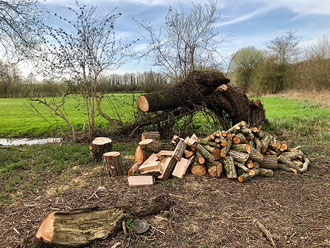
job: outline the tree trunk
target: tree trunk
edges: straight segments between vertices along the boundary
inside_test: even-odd
[[[102,160],[102,155],[107,152],[110,152],[112,149],[112,141],[110,138],[102,137],[98,137],[94,139],[89,147],[90,152],[92,157],[94,161],[98,162]]]
[[[145,131],[147,132],[143,132],[141,135],[141,139],[142,141],[146,139],[160,140],[160,133],[157,131]]]
[[[222,73],[218,72],[214,70],[202,70],[200,71],[194,71],[189,74],[182,82],[172,85],[163,91],[141,95],[138,99],[138,105],[139,109],[145,112],[152,112],[162,110],[166,110],[173,109],[195,103],[199,103],[203,100],[205,96],[210,94],[220,85],[229,83],[229,79],[225,78]]]
[[[272,169],[278,169],[279,165],[278,164],[278,158],[275,156],[272,155],[268,156],[264,156],[262,162],[261,161],[260,166],[261,168]]]
[[[123,170],[121,154],[118,152],[108,152],[104,154],[103,155],[103,163],[105,171],[105,174],[109,175],[111,177],[116,176],[123,175]]]

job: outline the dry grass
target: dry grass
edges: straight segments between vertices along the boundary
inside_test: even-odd
[[[330,108],[330,90],[316,91],[303,91],[290,90],[274,95],[267,95],[267,97],[282,97],[290,99],[301,100],[309,102],[322,107],[329,108]]]

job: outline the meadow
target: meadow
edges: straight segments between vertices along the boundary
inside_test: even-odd
[[[330,109],[317,106],[305,101],[288,99],[283,97],[272,96],[260,98],[266,110],[266,115],[271,124],[267,128],[273,131],[279,131],[285,129],[292,132],[296,136],[314,133],[325,142],[329,142],[330,136]],[[39,113],[32,109],[26,98],[0,98],[0,137],[38,137],[61,136],[62,132],[68,130],[64,121],[54,116],[44,105],[33,103]],[[120,119],[123,123],[134,122],[134,114],[137,110],[135,102],[139,94],[117,94],[106,95],[102,103],[102,110],[112,118]],[[74,96],[70,96],[67,101],[63,110],[67,115],[71,123],[81,129],[86,119],[84,103],[81,98]],[[202,115],[196,115],[194,122],[194,128],[203,128],[204,123],[204,119]],[[99,127],[108,127],[108,122],[103,118],[97,115],[95,124]],[[61,100],[59,98],[45,98],[48,102]]]

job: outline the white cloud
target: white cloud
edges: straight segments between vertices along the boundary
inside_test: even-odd
[[[255,17],[263,15],[267,13],[276,8],[276,6],[271,6],[269,7],[263,7],[256,10],[252,12],[238,17],[230,20],[218,23],[214,26],[219,27],[220,27],[237,23],[251,19]]]
[[[330,15],[330,4],[329,0],[252,0],[252,2],[262,3],[269,6],[270,5],[274,6],[275,5],[282,7],[287,8],[296,13],[306,15],[312,15],[310,14],[319,15]],[[245,1],[247,2],[251,2],[251,0],[249,1]]]

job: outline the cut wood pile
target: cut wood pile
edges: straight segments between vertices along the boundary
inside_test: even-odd
[[[128,180],[130,186],[153,185],[156,179],[166,180],[172,176],[182,178],[189,172],[198,176],[203,176],[207,174],[212,177],[221,177],[222,174],[231,179],[236,179],[241,183],[257,176],[273,177],[275,170],[282,170],[295,173],[302,173],[306,171],[310,163],[301,150],[300,146],[293,148],[289,148],[287,144],[278,140],[271,134],[262,130],[262,126],[256,127],[248,127],[245,121],[241,121],[226,131],[217,131],[203,138],[199,138],[194,134],[190,137],[183,139],[175,135],[170,145],[160,141],[158,135],[156,139],[151,139],[145,138],[139,143],[135,153],[135,158],[136,162],[128,171]],[[149,136],[144,133],[142,137]],[[167,149],[172,146],[172,149]]]

